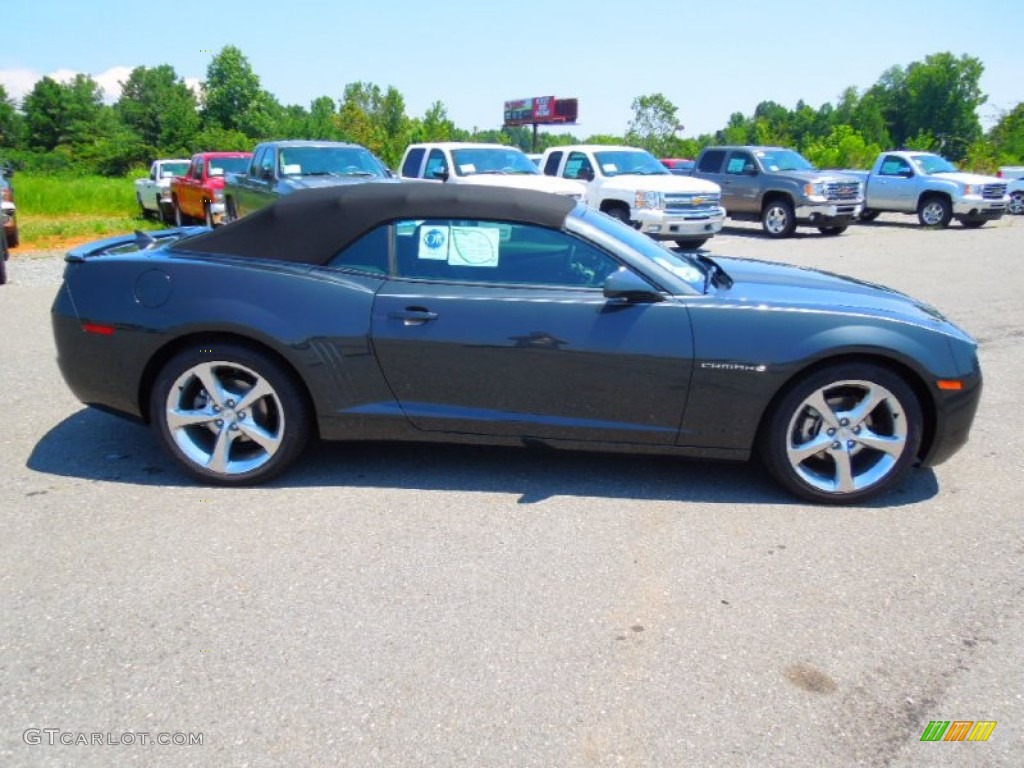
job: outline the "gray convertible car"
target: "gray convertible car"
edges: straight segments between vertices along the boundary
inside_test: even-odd
[[[818,503],[856,503],[892,488],[915,465],[939,465],[966,442],[982,388],[975,341],[934,309],[887,288],[793,266],[672,251],[604,214],[547,193],[457,185],[370,184],[303,191],[219,230],[183,229],[104,241],[72,250],[51,313],[61,372],[74,394],[86,404],[149,423],[171,457],[187,472],[204,482],[237,485],[266,481],[295,462],[311,439],[433,441],[548,446],[744,460],[756,454],[787,490]]]

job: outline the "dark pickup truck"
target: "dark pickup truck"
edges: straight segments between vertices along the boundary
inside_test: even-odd
[[[382,161],[361,145],[336,142],[290,140],[261,143],[254,149],[251,162],[245,172],[228,175],[225,184],[225,221],[232,221],[265,206],[281,196],[301,189],[373,181],[398,181]]]
[[[838,172],[817,170],[795,150],[778,147],[754,146],[721,146],[704,148],[698,157],[693,175],[717,183],[721,188],[721,203],[730,218],[740,220],[761,221],[764,232],[770,237],[783,238],[791,236],[797,226],[814,226],[824,235],[839,235],[860,215],[863,204],[863,186],[860,179]]]

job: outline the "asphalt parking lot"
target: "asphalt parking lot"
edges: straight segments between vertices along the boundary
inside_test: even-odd
[[[790,241],[768,241],[755,225],[733,225],[708,245],[709,251],[821,268],[892,286],[934,304],[978,339],[986,387],[970,444],[946,465],[916,472],[898,492],[866,507],[833,509],[794,502],[753,466],[525,450],[380,445],[327,445],[307,454],[304,464],[268,487],[236,490],[199,487],[179,475],[144,428],[83,408],[67,391],[56,369],[48,313],[62,268],[58,257],[18,254],[9,264],[12,283],[0,289],[0,467],[0,764],[7,766],[836,766],[1024,766],[1024,432],[1014,420],[1024,358],[1024,216],[974,230],[921,231],[911,217],[885,216],[832,239],[806,229]],[[985,743],[919,741],[932,720],[998,722]],[[201,735],[202,744],[154,744],[158,734]]]

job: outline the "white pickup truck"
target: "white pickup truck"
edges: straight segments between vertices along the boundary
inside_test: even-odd
[[[865,180],[865,206],[859,218],[870,221],[886,211],[917,215],[921,225],[928,228],[944,228],[955,218],[966,228],[976,228],[1002,217],[1009,207],[1006,179],[961,172],[944,158],[933,153],[913,151],[889,151],[879,156],[870,172],[847,171]]]
[[[455,142],[413,144],[407,147],[400,168],[400,177],[405,180],[414,180],[530,189],[567,196],[584,201],[586,189],[581,182],[549,178],[543,175],[535,164],[519,148],[498,144]]]
[[[161,220],[169,220],[171,208],[170,181],[175,176],[184,175],[189,165],[189,159],[161,159],[153,162],[148,177],[137,179],[134,183],[137,201],[143,216],[152,214]]]
[[[721,204],[721,188],[713,182],[685,176],[674,175],[646,150],[626,146],[574,145],[549,148],[542,158],[541,167],[546,175],[566,179],[575,179],[587,185],[586,201],[589,205],[634,226],[640,231],[658,240],[673,240],[682,248],[697,249],[722,229],[726,213]]]

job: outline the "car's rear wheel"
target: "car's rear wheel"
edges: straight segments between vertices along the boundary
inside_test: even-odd
[[[792,235],[796,227],[793,208],[789,201],[784,199],[776,199],[767,203],[762,212],[762,227],[766,234],[773,238],[786,238]]]
[[[1018,191],[1011,194],[1008,209],[1009,213],[1016,215],[1020,215],[1024,214],[1024,191]]]
[[[309,439],[311,418],[306,400],[291,374],[266,354],[236,343],[207,342],[198,348],[184,350],[170,359],[157,376],[151,395],[150,416],[163,447],[191,475],[203,481],[224,485],[247,485],[266,481],[281,472],[299,456]]]
[[[840,225],[838,226],[833,226],[817,227],[820,233],[827,236],[837,236],[843,234],[849,228],[845,225]]]
[[[952,208],[949,200],[944,197],[934,196],[923,199],[920,203],[918,209],[919,222],[924,227],[934,229],[941,229],[947,227],[952,217]]]
[[[677,239],[676,243],[679,248],[686,250],[696,250],[702,247],[706,243],[709,238],[702,238],[700,239]]]
[[[921,407],[914,392],[904,379],[889,369],[872,363],[847,363],[828,367],[809,374],[789,389],[774,408],[765,424],[760,446],[762,459],[770,472],[781,485],[796,495],[817,502],[840,504],[856,503],[885,492],[901,480],[916,460],[923,433],[923,419]]]

